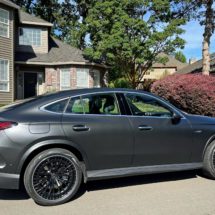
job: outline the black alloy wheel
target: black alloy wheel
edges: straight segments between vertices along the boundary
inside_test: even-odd
[[[61,198],[74,186],[76,178],[76,170],[74,164],[68,158],[61,156],[53,156],[45,159],[39,163],[34,172],[33,177],[33,183],[34,189],[39,196],[45,199],[52,200],[60,199]]]
[[[24,183],[27,191],[30,196],[38,203],[42,205],[56,205],[61,204],[69,200],[77,191],[79,187],[81,182],[82,174],[79,163],[78,159],[70,152],[66,150],[62,149],[51,149],[43,152],[36,156],[29,164],[26,170],[24,177]]]

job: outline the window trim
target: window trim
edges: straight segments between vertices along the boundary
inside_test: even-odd
[[[42,45],[42,29],[38,28],[33,28],[23,27],[19,27],[18,30],[18,34],[19,46],[27,46],[38,47],[42,47],[43,43]],[[20,30],[21,28],[24,29],[36,30],[40,30],[41,34],[40,40],[41,44],[40,46],[35,45],[37,46],[33,45],[28,45],[20,44]]]
[[[88,71],[88,87],[86,88],[89,88],[90,83],[89,78],[90,72],[89,74],[90,69],[82,68],[76,68],[76,89],[86,89],[84,88],[78,88],[77,83],[77,77],[78,79],[77,74],[78,70],[81,69],[79,70],[83,69]]]
[[[62,90],[61,87],[70,87],[71,90],[71,72],[70,68],[63,68],[61,69],[60,70],[60,91],[65,91],[67,90]],[[62,74],[62,70],[69,70],[70,72],[70,82],[69,86],[62,86],[61,81]]]
[[[7,59],[0,58],[0,60],[7,61],[8,61],[8,81],[1,81],[0,79],[0,82],[8,82],[8,90],[0,90],[0,92],[10,92],[10,61],[11,60]]]
[[[68,105],[71,98],[79,96],[82,97],[84,95],[86,95],[95,94],[91,92],[92,93],[89,93],[79,94],[63,98],[47,104],[40,107],[39,109],[42,110],[43,107],[56,102],[66,99],[68,99],[68,101],[63,112],[62,113],[58,113],[54,112],[56,114],[70,115],[83,116],[85,115],[90,116],[105,116],[114,117],[112,116],[121,117],[143,117],[143,116],[127,115],[123,115],[121,114],[121,110],[119,106],[118,104],[118,106],[120,113],[120,115],[109,115],[91,114],[71,114],[65,113],[65,111]],[[113,93],[116,95],[117,92],[118,93],[123,93],[121,94],[130,93],[134,93],[136,94],[148,96],[154,99],[156,99],[165,104],[169,107],[176,111],[176,112],[183,117],[180,119],[185,119],[187,120],[183,113],[179,110],[170,104],[170,105],[164,101],[160,99],[150,95],[142,93],[127,91],[106,91],[104,92],[95,92],[96,94]],[[149,118],[147,117],[154,118],[167,118],[165,117],[148,116],[144,116],[144,117],[145,118]],[[118,103],[118,99],[117,96],[116,97]],[[43,111],[50,112],[46,110],[45,110]],[[53,113],[52,111],[51,113]]]
[[[2,35],[0,35],[2,37],[6,38],[10,38],[10,32],[9,34],[10,26],[10,19],[9,21],[10,15],[10,11],[6,10],[2,8],[0,8],[0,10],[2,10],[8,13],[8,23],[7,24],[3,22],[0,21],[0,23],[4,24],[2,25],[7,25],[8,27],[8,33],[7,37]]]

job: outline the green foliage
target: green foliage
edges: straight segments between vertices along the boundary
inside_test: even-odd
[[[124,88],[131,89],[131,85],[123,78],[118,78],[120,79],[116,79],[115,81],[110,82],[109,87],[110,88]]]
[[[86,32],[90,34],[91,47],[86,50],[85,53],[95,59],[100,59],[104,54],[110,62],[116,59],[122,67],[124,73],[123,76],[132,86],[133,89],[139,84],[144,74],[138,73],[140,65],[144,65],[147,71],[152,66],[152,62],[157,61],[162,62],[164,65],[168,60],[166,57],[162,58],[156,58],[157,54],[163,51],[168,50],[174,51],[179,48],[184,48],[185,42],[182,38],[178,37],[185,31],[180,26],[186,24],[186,19],[182,18],[177,18],[176,15],[171,13],[171,5],[169,0],[153,0],[149,1],[135,0],[91,0],[89,5],[88,15],[85,20],[86,25],[85,28]],[[147,12],[148,16],[145,15]]]
[[[163,74],[156,78],[160,79],[164,78],[170,75],[170,72],[166,69],[163,73]]]
[[[187,63],[187,60],[185,55],[180,51],[179,51],[175,53],[175,59],[183,63]]]
[[[58,91],[55,89],[53,89],[48,91],[44,94],[54,93]]]
[[[6,105],[7,104],[0,104],[0,107],[2,107]]]

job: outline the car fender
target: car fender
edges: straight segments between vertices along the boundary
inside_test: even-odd
[[[19,162],[16,172],[16,174],[20,174],[23,166],[26,160],[31,153],[37,149],[43,146],[54,145],[60,144],[74,147],[74,148],[80,152],[82,156],[87,170],[91,168],[90,167],[88,159],[86,154],[83,148],[79,145],[73,142],[66,140],[58,139],[54,139],[56,140],[48,140],[37,143],[30,147],[22,156]]]

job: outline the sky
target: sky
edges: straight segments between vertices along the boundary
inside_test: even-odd
[[[189,62],[189,60],[192,56],[198,60],[202,58],[202,44],[203,40],[204,26],[202,26],[197,22],[199,21],[190,21],[192,22],[188,22],[185,26],[181,27],[185,30],[186,30],[184,34],[179,36],[186,40],[185,48],[183,50],[179,50],[182,51],[184,53],[187,59],[187,62]],[[215,34],[211,36],[210,52],[211,53],[215,52]]]

